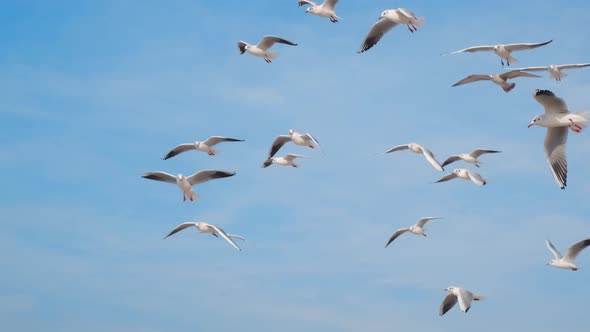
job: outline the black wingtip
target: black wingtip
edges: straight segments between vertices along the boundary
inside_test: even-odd
[[[536,89],[534,93],[534,96],[544,95],[547,96],[555,96],[555,95],[552,91],[543,89]]]

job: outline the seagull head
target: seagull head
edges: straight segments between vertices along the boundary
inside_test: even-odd
[[[314,7],[312,6],[313,7],[309,7],[306,9],[306,13],[313,13],[314,11]]]
[[[448,292],[452,292],[455,288],[456,287],[451,286],[444,289],[444,290]]]
[[[547,265],[554,265],[555,261],[555,259],[551,259],[548,263],[545,264]]]
[[[529,128],[535,125],[543,125],[544,115],[540,115],[533,118],[529,124],[528,123],[528,128]]]
[[[195,143],[194,143],[196,147],[198,147],[203,143],[199,141],[195,141]]]
[[[184,175],[179,173],[177,176],[178,179],[181,180],[184,178]]]
[[[387,10],[383,11],[378,19],[382,19],[382,18],[386,17],[389,12],[390,11]]]
[[[295,131],[294,129],[290,129],[289,132],[290,135],[292,135],[296,132]]]
[[[461,172],[461,169],[454,169],[453,173],[458,174]]]

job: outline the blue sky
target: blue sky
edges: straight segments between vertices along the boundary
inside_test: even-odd
[[[586,0],[557,4],[553,1],[438,2],[340,1],[338,24],[306,14],[292,1],[104,1],[14,1],[3,4],[0,22],[0,167],[3,175],[0,208],[4,220],[0,240],[0,326],[11,331],[277,331],[439,331],[554,330],[585,331],[586,299],[590,294],[587,269],[574,273],[544,266],[551,257],[543,242],[548,236],[560,250],[589,235],[590,147],[587,133],[569,136],[569,187],[562,192],[554,182],[543,156],[544,129],[525,127],[543,109],[531,98],[534,88],[553,89],[575,111],[589,109],[590,70],[571,71],[561,84],[545,78],[516,80],[516,88],[509,95],[493,84],[483,83],[451,88],[453,83],[469,74],[502,72],[497,56],[490,54],[463,54],[441,58],[440,53],[478,44],[555,40],[539,50],[515,54],[522,66],[590,62],[590,35],[586,34],[590,5]],[[392,146],[416,141],[432,149],[438,158],[480,147],[503,150],[503,154],[486,156],[480,171],[490,182],[483,188],[459,181],[433,185],[441,175],[416,154],[376,155]],[[235,177],[200,186],[198,203],[184,203],[176,187],[141,179],[142,172],[158,170],[188,174],[207,167],[238,171]],[[316,135],[327,155],[290,145],[283,151],[309,155],[299,169],[279,167],[260,168],[272,139],[291,128]],[[401,26],[392,31],[373,49],[360,55],[355,52],[382,10],[403,6],[426,18],[426,26],[413,35]],[[240,253],[213,237],[189,231],[161,240],[177,223],[201,219],[248,238]],[[218,157],[191,152],[164,162],[160,159],[172,146],[212,135],[224,135],[246,139],[246,143],[224,144]],[[279,46],[280,57],[270,65],[258,58],[237,54],[237,40],[255,42],[268,33],[300,43],[298,47]],[[463,286],[488,297],[466,315],[454,310],[439,318],[437,312],[445,286]],[[405,236],[383,250],[388,235],[428,214],[447,218],[429,224],[429,238]],[[578,264],[590,268],[590,254],[581,254]],[[555,318],[561,316],[575,318],[563,324]]]

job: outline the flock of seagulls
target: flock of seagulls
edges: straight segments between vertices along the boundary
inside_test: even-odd
[[[555,180],[561,189],[565,189],[567,181],[566,143],[569,129],[578,134],[589,124],[589,112],[571,113],[563,100],[550,91],[537,89],[533,94],[534,98],[545,110],[544,114],[536,116],[528,126],[539,126],[547,128],[545,143],[546,158]],[[425,19],[404,8],[398,8],[383,11],[364,39],[358,53],[366,52],[378,43],[386,33],[398,25],[405,25],[412,34],[425,25]],[[487,75],[471,75],[454,84],[453,87],[479,81],[490,81],[500,86],[504,91],[509,92],[515,87],[515,83],[508,83],[512,79],[522,77],[541,77],[528,72],[548,71],[555,80],[560,81],[567,75],[561,70],[588,67],[590,63],[583,64],[553,65],[515,69],[501,74]],[[142,178],[176,184],[183,193],[183,200],[196,201],[199,197],[193,190],[194,186],[213,180],[235,176],[236,172],[221,170],[202,170],[187,177],[181,174],[175,176],[161,171],[145,173]],[[263,169],[274,164],[285,166],[300,167],[294,160],[307,157],[295,154],[287,154],[281,157],[275,156],[288,142],[313,149],[321,147],[317,139],[309,133],[300,133],[291,128],[288,134],[279,136],[272,142],[266,159],[262,165]],[[432,151],[417,143],[410,143],[396,146],[384,152],[389,153],[406,150],[422,155],[435,170],[443,172],[445,167],[453,163],[462,161],[480,168],[481,164],[479,158],[486,154],[496,154],[502,151],[487,149],[477,149],[471,152],[452,155],[439,164]],[[512,56],[512,52],[535,49],[550,44],[552,40],[539,43],[502,44],[470,47],[441,55],[482,52],[493,52],[500,57],[502,66],[513,64],[518,60]],[[284,38],[267,35],[256,46],[239,40],[238,45],[240,54],[249,53],[270,63],[277,57],[277,53],[268,51],[276,44],[283,44],[293,46],[298,45]],[[217,155],[219,151],[213,148],[218,144],[226,142],[245,142],[241,139],[218,136],[214,136],[202,141],[180,144],[167,153],[162,159],[166,160],[188,151],[194,150],[206,153],[211,156]],[[484,300],[483,296],[477,295],[463,288],[453,286],[445,289],[448,293],[439,307],[439,315],[445,315],[457,302],[461,311],[468,312],[473,301]],[[562,256],[548,239],[545,243],[555,257],[546,264],[561,269],[578,270],[574,262],[579,253],[590,245],[590,239],[585,239],[569,247],[566,256]],[[217,226],[204,222],[184,222],[174,228],[165,238],[189,228],[195,228],[202,233],[207,233],[224,240],[237,250],[241,250],[233,239],[245,241],[244,237],[227,233]],[[297,1],[299,7],[306,7],[306,13],[329,19],[335,24],[341,20],[335,10],[338,0],[326,0],[321,4],[307,0]],[[436,183],[446,182],[455,179],[470,181],[478,186],[486,186],[487,180],[477,172],[464,168],[458,168],[439,179]],[[426,237],[424,226],[431,221],[444,218],[438,217],[426,217],[420,219],[415,225],[398,229],[391,235],[386,244],[386,248],[405,232]]]

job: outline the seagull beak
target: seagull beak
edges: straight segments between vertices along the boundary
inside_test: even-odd
[[[533,126],[535,124],[531,122],[532,123],[529,123],[527,128],[529,128]]]

